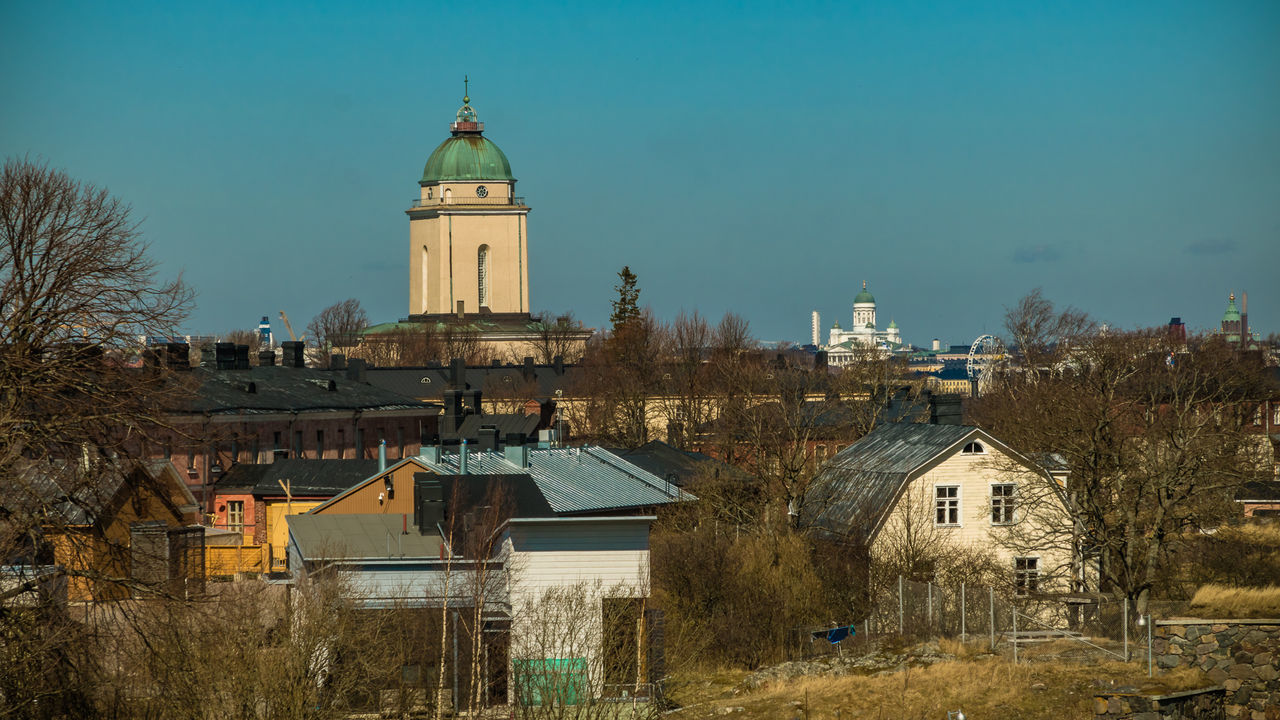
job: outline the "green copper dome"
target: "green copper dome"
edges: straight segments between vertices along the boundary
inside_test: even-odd
[[[1223,316],[1222,322],[1230,322],[1239,321],[1241,318],[1240,313],[1235,302],[1234,292],[1229,297],[1229,304]]]
[[[483,136],[483,125],[466,97],[450,128],[452,135],[437,147],[427,161],[421,181],[423,185],[446,181],[470,181],[481,180],[514,181],[509,162],[504,153],[492,142]]]
[[[873,295],[867,291],[866,284],[864,280],[861,292],[856,295],[854,299],[854,304],[863,303],[876,303]]]

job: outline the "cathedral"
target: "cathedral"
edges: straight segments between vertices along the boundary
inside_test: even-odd
[[[891,320],[886,330],[877,330],[876,301],[864,280],[861,291],[854,297],[852,324],[848,330],[842,329],[838,321],[830,328],[828,342],[820,346],[817,328],[817,315],[815,311],[813,343],[827,352],[830,364],[838,366],[850,363],[860,351],[871,349],[893,352],[910,348],[903,344],[898,326]]]

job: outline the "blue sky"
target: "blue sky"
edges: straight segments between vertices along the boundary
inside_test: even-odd
[[[571,310],[591,326],[606,324],[617,270],[626,263],[638,273],[644,301],[663,319],[693,308],[714,319],[729,309],[744,315],[762,339],[806,341],[811,309],[848,326],[853,296],[865,278],[878,299],[882,325],[894,318],[910,343],[963,342],[999,327],[1004,309],[1032,288],[1119,326],[1155,325],[1179,315],[1195,330],[1217,324],[1230,291],[1249,291],[1251,321],[1264,334],[1280,328],[1280,5],[1264,2],[1043,3],[402,3],[360,4],[0,3],[0,153],[39,157],[130,202],[167,274],[181,270],[200,295],[189,329],[214,333],[247,326],[284,308],[299,326],[330,302],[356,296],[378,322],[407,313],[408,208],[427,156],[444,137],[469,74],[472,100],[491,137],[506,153],[530,206],[531,300],[534,309]]]

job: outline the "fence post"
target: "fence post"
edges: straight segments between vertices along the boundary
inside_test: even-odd
[[[931,634],[933,634],[933,616],[932,593],[932,584],[930,580],[927,584],[927,618]]]
[[[965,584],[963,581],[960,587],[961,621],[961,637],[962,643],[966,642],[966,619],[965,615],[966,607]]]
[[[989,617],[990,647],[993,651],[996,647],[995,630],[995,620],[994,597],[994,588],[989,588]]]
[[[1128,614],[1129,606],[1128,597],[1124,598],[1122,619],[1123,629],[1123,645],[1125,662],[1130,661],[1129,644],[1129,639]]]
[[[907,631],[903,626],[902,621],[902,577],[900,574],[898,577],[898,634],[901,635]]]
[[[1018,663],[1018,640],[1016,619],[1017,617],[1017,611],[1016,608],[1011,611],[1012,624],[1011,633],[1011,640],[1013,648],[1013,661],[1015,665]]]
[[[1148,633],[1147,642],[1148,676],[1153,677],[1153,655],[1152,647],[1153,633],[1153,627],[1154,623],[1150,614],[1147,614],[1147,627]]]

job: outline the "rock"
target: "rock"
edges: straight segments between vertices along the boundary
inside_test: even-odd
[[[1222,684],[1228,692],[1234,692],[1238,690],[1243,682],[1239,679],[1233,678],[1228,678],[1222,682]]]
[[[1275,680],[1280,673],[1278,673],[1275,667],[1269,664],[1262,665],[1255,665],[1253,669],[1258,679],[1268,682]]]
[[[735,713],[744,712],[745,708],[741,706],[733,706],[731,707],[720,707],[715,710],[716,715],[727,715]]]
[[[1163,655],[1156,659],[1157,666],[1164,669],[1169,669],[1177,667],[1181,664],[1181,660],[1180,656],[1174,655]]]
[[[1238,664],[1232,666],[1229,672],[1230,677],[1236,678],[1242,680],[1254,680],[1258,678],[1252,666],[1243,664]]]

